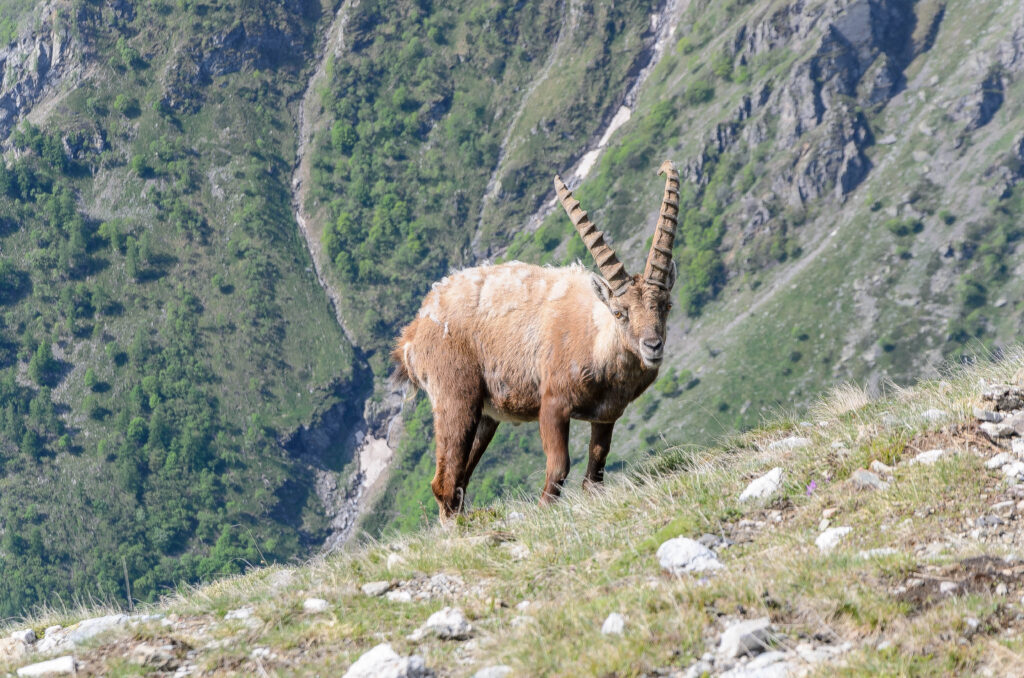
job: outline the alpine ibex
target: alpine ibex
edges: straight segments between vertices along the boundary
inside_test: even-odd
[[[453,273],[432,286],[416,318],[402,330],[392,356],[397,364],[395,379],[426,390],[433,408],[436,445],[436,472],[431,484],[443,521],[461,509],[468,481],[501,421],[520,422],[538,420],[547,464],[541,504],[558,497],[570,465],[567,443],[570,418],[591,422],[591,436],[584,488],[602,482],[614,424],[626,407],[655,380],[662,360],[671,289],[677,275],[671,252],[678,218],[679,174],[669,160],[658,171],[667,177],[659,218],[643,276],[630,275],[557,174],[554,180],[557,196],[596,262],[600,276],[578,264],[558,269],[516,262],[472,268]]]

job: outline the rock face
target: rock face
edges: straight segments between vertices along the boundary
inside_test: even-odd
[[[435,674],[425,666],[424,660],[418,655],[403,657],[399,656],[389,644],[385,643],[376,646],[361,656],[349,669],[342,678],[433,678]]]
[[[0,47],[0,140],[5,139],[18,122],[49,92],[58,87],[81,69],[81,47],[65,28],[59,28],[54,23],[54,16],[49,4],[39,10],[40,19],[37,27],[22,33],[11,45]]]

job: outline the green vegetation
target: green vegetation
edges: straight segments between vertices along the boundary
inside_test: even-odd
[[[232,65],[181,97],[166,90],[162,72],[183,72],[175,60],[194,49],[203,52],[202,36],[224,35],[243,14],[250,37],[274,31],[310,48],[315,24],[306,15],[290,15],[283,6],[138,4],[112,13],[103,2],[75,2],[76,36],[110,58],[101,60],[61,107],[37,125],[22,122],[9,137],[10,152],[0,161],[0,445],[0,616],[19,616],[36,605],[88,599],[112,601],[149,600],[185,581],[207,580],[258,563],[297,558],[324,537],[323,526],[296,516],[323,512],[314,493],[291,490],[305,480],[302,468],[283,451],[279,440],[337,401],[352,379],[354,357],[307,269],[308,259],[288,207],[293,130],[285,103],[296,91],[301,65],[272,52],[258,57],[244,44],[219,55]]]
[[[834,661],[798,666],[845,676],[983,674],[1015,670],[1024,654],[1024,638],[1012,631],[1019,609],[1020,565],[1013,562],[1016,547],[996,535],[1021,536],[1018,521],[975,530],[972,520],[1015,494],[998,472],[983,465],[997,450],[970,431],[982,383],[1011,383],[1024,372],[1024,352],[1017,346],[1000,362],[985,361],[874,400],[852,384],[835,388],[807,412],[791,412],[712,447],[681,446],[608,479],[604,493],[570,492],[550,508],[508,499],[461,517],[453,527],[436,527],[320,558],[296,568],[269,567],[181,593],[146,609],[182,624],[177,628],[158,622],[115,631],[80,653],[99,674],[120,666],[135,645],[156,636],[195,643],[190,659],[201,672],[246,675],[261,671],[306,674],[339,672],[377,644],[388,642],[399,655],[417,654],[438,674],[470,675],[487,666],[509,665],[517,675],[620,675],[683,672],[707,652],[715,652],[720,632],[736,620],[769,617],[777,650],[790,653],[800,643],[834,648]],[[707,532],[732,542],[716,549],[722,568],[712,573],[665,574],[656,555],[662,542],[677,537],[699,538]],[[406,638],[434,612],[449,606],[461,608],[473,626],[474,652],[458,641]],[[384,581],[406,593],[419,591],[407,584],[438,575],[448,577],[453,593],[404,602],[360,592],[362,584]],[[783,470],[783,486],[768,500],[740,502],[738,497],[748,483],[775,466]],[[884,489],[860,489],[850,476],[877,460],[894,468]],[[28,622],[36,630],[98,614],[97,610],[79,609],[36,616]],[[830,552],[816,546],[823,517],[850,530]],[[920,451],[936,445],[948,451],[936,464],[908,464]],[[626,618],[622,635],[602,635],[602,623],[612,611]],[[808,446],[787,450],[770,445],[792,434],[808,438]],[[251,606],[256,622],[223,620],[226,611]],[[311,596],[328,602],[326,611],[313,613],[302,608]],[[976,572],[970,565],[988,562],[999,565]],[[944,581],[956,582],[956,590],[938,592]],[[795,423],[804,418],[819,422],[809,429]],[[578,652],[580,646],[601,646],[601,652]],[[933,596],[907,594],[916,585]],[[942,422],[924,413],[945,412]]]

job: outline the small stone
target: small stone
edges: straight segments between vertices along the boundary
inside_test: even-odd
[[[985,468],[992,470],[998,470],[1008,463],[1010,463],[1013,459],[1009,453],[1004,452],[1000,452],[985,462]]]
[[[980,408],[975,408],[973,412],[976,419],[982,422],[993,423],[998,423],[1002,422],[1004,415],[1000,413]]]
[[[880,145],[891,145],[896,143],[898,139],[894,134],[890,134],[881,138],[877,143]]]
[[[802,448],[812,444],[809,438],[793,435],[779,440],[774,441],[767,446],[767,451],[781,451],[792,450]]]
[[[722,659],[734,659],[742,656],[758,654],[765,650],[771,637],[772,629],[769,617],[765,616],[757,619],[742,621],[733,624],[726,628],[722,633],[717,653]]]
[[[32,644],[38,639],[33,629],[29,628],[11,633],[9,637],[13,639],[20,640],[27,644]]]
[[[623,635],[625,620],[622,615],[616,612],[612,612],[607,617],[601,627],[601,633],[605,635]]]
[[[16,672],[17,676],[36,676],[74,674],[76,673],[76,664],[73,656],[68,655],[18,668]]]
[[[1005,477],[1009,479],[1024,478],[1024,461],[1013,461],[1002,466],[1001,470]]]
[[[874,472],[864,469],[858,469],[852,473],[850,478],[852,482],[857,488],[867,490],[881,490],[887,488],[889,484],[884,481]]]
[[[1003,423],[1012,427],[1015,434],[1019,436],[1024,436],[1024,411],[1020,411],[1005,419]]]
[[[958,589],[958,584],[954,582],[946,581],[940,583],[939,588],[940,593],[945,594],[951,594]]]
[[[407,603],[413,601],[412,595],[407,591],[397,590],[395,591],[388,591],[385,595],[386,599],[391,602]]]
[[[394,570],[406,564],[407,560],[397,553],[390,553],[387,558],[386,567],[389,572]]]
[[[363,584],[361,588],[363,594],[372,597],[377,597],[383,595],[389,591],[393,587],[389,581],[376,581]]]
[[[830,519],[837,514],[839,509],[835,507],[830,507],[822,511],[822,517],[825,519]]]
[[[827,529],[830,525],[830,519],[826,518],[822,518],[818,526],[819,532],[822,532]]]
[[[764,499],[769,497],[777,491],[781,485],[782,479],[782,468],[776,466],[767,473],[759,478],[751,482],[741,494],[739,498],[740,501],[745,501],[753,499]]]
[[[0,664],[21,660],[29,654],[29,644],[20,639],[12,637],[0,639]]]
[[[979,429],[990,438],[994,440],[1009,437],[1016,433],[1013,426],[1005,422],[994,423],[990,422],[986,422],[979,425]]]
[[[911,465],[915,465],[919,464],[930,465],[936,463],[942,456],[946,454],[945,450],[941,449],[934,449],[928,451],[922,452],[917,455],[908,462]]]
[[[426,667],[423,658],[417,655],[406,657],[399,656],[388,643],[384,643],[376,646],[364,654],[348,669],[342,678],[433,678],[434,672]]]
[[[994,515],[985,515],[978,518],[975,522],[976,526],[981,527],[992,527],[1005,524],[1003,520],[999,517]]]
[[[303,610],[308,613],[318,613],[323,612],[329,609],[329,604],[326,600],[318,598],[308,598],[303,603]]]
[[[423,625],[412,634],[408,636],[409,640],[418,641],[428,636],[433,636],[443,640],[464,640],[470,637],[473,629],[460,608],[446,607],[431,615]]]
[[[682,674],[683,678],[703,678],[703,676],[712,674],[714,668],[712,664],[705,660],[700,660],[692,665]]]
[[[523,513],[516,511],[512,511],[507,515],[506,520],[509,522],[515,522],[523,520],[525,516]]]
[[[254,609],[250,606],[246,606],[244,607],[229,611],[225,615],[224,620],[245,620],[251,618],[254,613]]]
[[[685,537],[676,537],[665,542],[659,547],[656,555],[662,568],[671,574],[678,576],[690,572],[700,572],[716,570],[723,567],[714,552],[696,541]]]
[[[815,543],[822,553],[828,553],[836,547],[846,534],[850,533],[852,528],[848,526],[841,526],[837,527],[831,527],[822,532],[816,539]]]
[[[510,678],[514,672],[513,668],[506,665],[497,665],[495,666],[487,667],[480,670],[473,674],[472,678]]]
[[[1019,458],[1024,458],[1024,438],[1016,438],[1011,441],[1011,452]]]
[[[127,657],[128,661],[137,665],[151,667],[159,670],[170,666],[175,661],[174,648],[172,645],[163,646],[147,643],[141,643],[130,650]]]
[[[995,594],[999,596],[1003,596],[1007,595],[1008,591],[1008,587],[1004,582],[1000,582],[995,589]]]
[[[515,608],[520,611],[525,611],[531,606],[532,602],[528,600],[524,600],[516,604]]]
[[[869,470],[881,476],[891,476],[894,470],[893,467],[886,464],[878,460],[873,460],[869,466]]]

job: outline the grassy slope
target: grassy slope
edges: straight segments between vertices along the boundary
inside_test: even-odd
[[[0,548],[0,565],[8,591],[0,602],[0,614],[19,614],[35,602],[74,598],[123,598],[126,566],[136,597],[147,598],[171,585],[238,569],[237,556],[288,559],[322,536],[322,508],[312,492],[291,492],[297,503],[285,507],[277,494],[286,483],[310,483],[277,441],[333,404],[353,382],[353,354],[309,268],[311,263],[290,213],[288,183],[294,149],[294,126],[286,103],[300,91],[304,51],[311,54],[318,7],[311,4],[255,9],[244,4],[146,3],[127,13],[87,2],[75,4],[74,38],[87,46],[88,77],[56,93],[56,104],[31,117],[46,136],[80,129],[105,139],[103,153],[88,151],[63,172],[23,149],[5,154],[9,162],[33,167],[70,193],[84,233],[83,268],[69,275],[57,253],[68,242],[44,210],[42,195],[0,196],[3,253],[28,282],[23,295],[0,300],[0,376],[15,375],[30,395],[42,392],[26,375],[26,365],[39,342],[51,341],[63,367],[50,384],[61,425],[38,424],[28,408],[16,413],[41,433],[43,448],[37,459],[25,454],[21,438],[0,434],[0,521],[9,536],[47,535],[38,548],[7,540]],[[224,48],[209,80],[197,75],[197,60],[218,55],[215,39],[244,20],[249,39],[283,34],[292,47]],[[131,240],[148,250],[132,275]],[[113,247],[104,236],[103,223],[117,225],[120,243]],[[181,206],[200,227],[182,227]],[[74,288],[78,299],[65,303],[64,294]],[[61,4],[64,20],[73,10]]]
[[[134,672],[123,657],[130,646],[146,638],[178,639],[198,649],[197,666],[230,675],[259,670],[249,653],[256,647],[270,648],[260,661],[262,668],[300,676],[336,670],[380,642],[388,641],[402,653],[419,653],[443,675],[468,676],[481,667],[504,662],[519,675],[639,675],[654,669],[684,668],[710,648],[722,618],[770,616],[784,647],[827,631],[834,643],[853,642],[841,665],[821,667],[819,675],[960,675],[1009,670],[1024,654],[1024,640],[1019,628],[1021,581],[1011,581],[1008,596],[983,587],[925,602],[895,596],[890,590],[917,573],[958,570],[969,557],[1011,555],[1016,547],[1008,541],[971,535],[974,519],[1010,493],[997,474],[982,467],[994,448],[974,432],[970,419],[984,382],[1024,382],[1024,352],[1014,348],[1002,362],[986,362],[871,400],[856,387],[838,388],[806,414],[792,413],[713,448],[673,448],[651,463],[611,477],[604,494],[571,494],[551,509],[508,500],[469,516],[453,529],[435,528],[288,569],[269,568],[180,594],[146,610],[170,615],[172,626],[156,625],[114,635],[77,654],[92,669]],[[696,537],[705,532],[725,535],[737,543],[719,552],[726,569],[709,577],[669,578],[660,572],[654,553],[663,541],[679,535]],[[458,575],[467,585],[462,593],[423,602],[403,603],[364,596],[357,588],[366,581],[403,581],[418,573]],[[404,640],[430,613],[453,603],[463,608],[476,629],[473,643]],[[767,505],[737,501],[743,486],[775,465],[784,468],[783,488]],[[892,486],[877,492],[857,491],[847,478],[874,459],[896,466]],[[826,508],[833,523],[854,529],[829,555],[814,546]],[[35,629],[88,616],[92,610],[51,611],[28,621]],[[601,637],[600,624],[611,611],[623,614],[628,621],[622,638]],[[906,464],[916,452],[941,446],[952,453],[933,466]],[[222,620],[225,611],[251,605],[261,622],[253,626]],[[811,438],[808,448],[771,451],[768,444],[793,433]],[[329,601],[331,610],[322,614],[302,613],[302,600],[313,595]],[[861,549],[895,547],[896,554],[870,559],[856,557]],[[999,530],[1022,539],[1017,522]],[[980,620],[977,633],[968,633],[968,618]],[[395,552],[403,559],[389,569],[385,561]],[[940,420],[923,415],[934,408],[944,413]],[[531,600],[524,612],[514,606]]]

